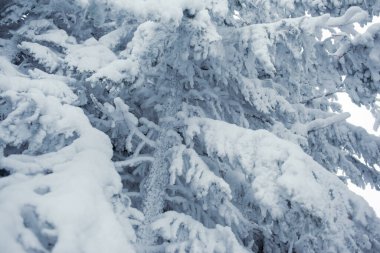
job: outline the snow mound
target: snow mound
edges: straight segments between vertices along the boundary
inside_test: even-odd
[[[0,123],[0,160],[1,168],[9,171],[10,175],[0,178],[0,240],[0,252],[52,252],[56,253],[77,252],[99,253],[110,252],[134,252],[131,242],[135,240],[134,230],[127,221],[128,207],[121,213],[116,210],[121,203],[119,196],[122,187],[120,178],[111,160],[112,154],[112,146],[108,136],[92,127],[88,119],[80,108],[65,103],[65,99],[59,98],[60,95],[69,93],[69,88],[62,82],[55,80],[30,80],[27,76],[23,76],[3,57],[0,63],[0,96],[6,99],[6,104],[11,104],[10,111]],[[18,76],[4,76],[4,69],[13,70],[8,72]],[[45,88],[49,83],[54,86],[54,90]]]

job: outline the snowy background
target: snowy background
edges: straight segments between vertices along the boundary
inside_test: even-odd
[[[350,98],[345,94],[343,93],[338,95],[338,101],[342,104],[344,112],[349,112],[352,116],[346,120],[355,125],[360,126],[366,129],[370,133],[375,135],[380,136],[380,132],[373,130],[374,121],[375,121],[371,113],[365,108],[359,107],[351,102]],[[354,184],[350,183],[349,188],[356,193],[364,197],[368,202],[374,209],[377,215],[380,217],[380,192],[368,186],[367,186],[365,190],[354,185]]]
[[[348,122],[358,126],[360,126],[367,130],[368,132],[377,136],[380,136],[380,131],[374,131],[373,127],[375,120],[370,112],[366,108],[357,106],[358,105],[353,104],[347,94],[342,93],[338,95],[338,101],[343,105],[343,111],[351,113],[351,117],[347,119]],[[364,197],[374,209],[377,215],[380,217],[380,192],[372,188],[367,186],[365,190],[356,186],[352,184],[349,184],[349,188],[356,193]],[[359,24],[355,24],[355,28],[361,33],[365,32],[369,26],[375,23],[380,23],[380,17],[374,17],[372,22],[364,26],[360,26]]]
[[[380,220],[365,200],[347,188],[347,181],[362,187],[369,185],[380,188],[380,174],[374,166],[380,164],[380,139],[345,120],[371,128],[372,118],[353,106],[350,101],[369,107],[380,125],[380,110],[375,101],[380,89],[380,26],[374,26],[361,36],[352,25],[357,22],[365,23],[380,12],[380,2],[373,0],[318,1],[183,0],[177,1],[83,0],[63,1],[13,0],[7,2],[0,14],[0,162],[2,175],[0,179],[0,252],[77,253],[132,252],[205,252],[314,252],[380,252]],[[371,190],[363,193],[373,206]],[[334,95],[342,92],[338,100],[344,105],[343,112]],[[331,34],[330,39],[322,36],[324,30]]]

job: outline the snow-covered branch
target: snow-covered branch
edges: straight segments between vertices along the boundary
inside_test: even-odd
[[[123,161],[120,161],[114,162],[116,168],[117,167],[119,169],[123,167],[130,167],[135,166],[141,163],[146,162],[152,163],[154,161],[154,157],[146,155],[140,155],[138,156],[129,158]]]
[[[347,112],[339,114],[335,115],[334,115],[324,119],[316,119],[308,123],[307,124],[305,127],[307,132],[314,131],[319,129],[324,128],[337,123],[340,122],[344,121],[351,116],[350,113]]]

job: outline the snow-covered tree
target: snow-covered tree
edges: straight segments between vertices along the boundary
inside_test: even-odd
[[[304,0],[218,0],[140,0],[4,0],[0,9],[0,252],[52,252],[56,253],[153,252],[380,252],[380,221],[365,201],[347,189],[348,180],[361,187],[368,185],[380,190],[380,139],[345,121],[350,115],[342,112],[336,98],[337,92],[346,92],[356,104],[366,106],[377,120],[375,128],[380,124],[380,109],[377,103],[380,86],[380,25],[373,25],[362,35],[353,30],[353,23],[364,24],[380,13],[380,2],[376,0]],[[327,39],[321,35],[325,30],[332,34]]]

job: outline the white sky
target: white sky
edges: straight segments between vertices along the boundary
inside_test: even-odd
[[[339,94],[338,97],[339,101],[342,105],[344,111],[351,113],[351,117],[347,121],[352,124],[363,127],[370,133],[375,135],[380,136],[380,131],[374,131],[373,129],[374,119],[370,112],[364,107],[359,107],[352,103],[350,99],[347,94]],[[380,217],[380,192],[368,187],[364,190],[352,184],[349,184],[349,188],[354,192],[364,197],[368,201],[369,205],[373,207],[377,215]],[[374,17],[373,21],[367,25],[363,27],[355,23],[355,29],[361,33],[365,32],[370,25],[374,23],[380,23],[380,16]]]
[[[354,125],[360,126],[367,130],[367,132],[375,135],[380,136],[380,131],[374,131],[373,129],[374,119],[371,113],[367,109],[363,107],[359,107],[352,103],[348,95],[344,93],[340,93],[338,96],[338,102],[342,104],[342,108],[344,112],[349,112],[351,115],[351,117],[347,119],[348,122]],[[350,183],[348,186],[350,190],[360,195],[366,199],[370,206],[372,206],[378,216],[380,217],[380,192],[375,190],[368,186],[364,190]],[[371,24],[376,23],[380,23],[380,16],[373,18],[372,22],[368,23],[366,26],[362,27],[358,24],[355,24],[355,29],[360,33],[364,33]],[[326,38],[331,36],[330,32],[326,30],[323,30],[323,36],[322,41]]]
[[[366,129],[370,133],[375,135],[380,136],[380,131],[375,132],[373,129],[374,119],[371,113],[367,109],[363,107],[359,107],[351,102],[349,96],[345,93],[339,93],[338,96],[338,100],[342,105],[343,111],[351,113],[351,117],[347,119],[348,122],[355,125],[360,126]],[[380,192],[375,190],[368,187],[364,190],[352,184],[349,184],[349,188],[356,193],[364,197],[367,201],[374,209],[377,215],[380,217]]]
[[[380,16],[377,16],[373,18],[372,22],[368,23],[366,26],[362,27],[358,24],[355,24],[355,29],[361,33],[365,32],[367,30],[368,26],[369,26],[374,23],[380,23]]]

